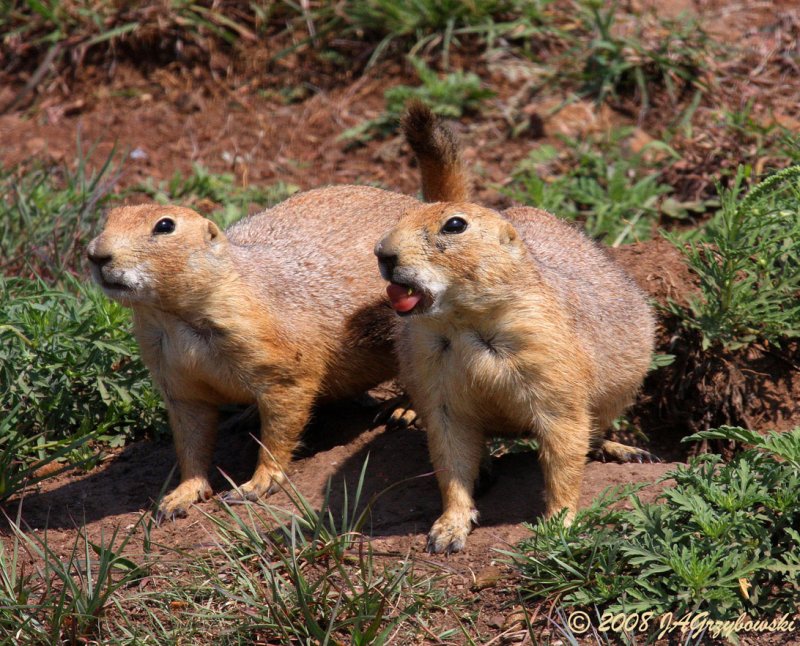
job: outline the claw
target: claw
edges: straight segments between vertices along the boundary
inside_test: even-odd
[[[417,424],[417,414],[411,407],[410,399],[404,395],[393,398],[384,403],[381,409],[373,419],[373,426],[385,425],[388,430],[403,430]]]
[[[221,494],[220,499],[229,504],[242,504],[246,502],[255,502],[263,497],[267,497],[278,492],[281,488],[280,484],[274,477],[267,488],[262,491],[248,483],[247,483],[236,489],[232,489]]]
[[[168,512],[161,509],[158,509],[154,515],[154,521],[156,526],[160,526],[166,522],[174,522],[180,518],[186,518],[188,515],[188,511],[184,508],[180,507]]]

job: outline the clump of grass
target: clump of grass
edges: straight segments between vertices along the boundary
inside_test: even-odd
[[[607,138],[593,138],[582,142],[566,139],[567,149],[564,159],[559,159],[559,152],[551,146],[543,146],[531,152],[528,158],[514,171],[514,181],[507,192],[512,198],[522,203],[545,209],[563,218],[582,222],[587,234],[614,246],[650,237],[661,212],[662,198],[671,192],[671,188],[660,181],[660,174],[645,160],[646,148],[635,154],[625,150],[624,141],[631,129],[618,129],[610,133]],[[558,167],[558,173],[544,180],[541,172],[549,166]],[[682,206],[673,200],[673,214],[679,214]],[[667,145],[656,141],[653,145],[670,152]]]
[[[102,208],[113,197],[112,190],[119,176],[119,167],[114,164],[115,151],[111,152],[98,169],[92,171],[86,163],[91,151],[84,154],[80,140],[77,141],[77,162],[71,167],[67,164],[48,166],[38,163],[0,173],[0,219],[4,223],[0,233],[0,270],[4,274],[36,275],[57,281],[62,275],[79,271],[86,245],[96,230]]]
[[[82,463],[75,460],[75,452],[85,443],[89,436],[78,437],[70,443],[48,442],[45,432],[31,434],[16,426],[19,416],[21,402],[0,419],[0,504],[27,487],[33,486],[46,479],[60,474]],[[72,458],[72,462],[58,464],[66,458]]]
[[[644,503],[630,486],[608,491],[587,508],[579,512],[573,525],[565,529],[561,517],[539,522],[532,530],[533,534],[509,554],[520,569],[528,598],[555,598],[561,606],[613,612],[673,612],[677,618],[688,612],[707,611],[712,619],[731,619],[747,611],[761,618],[794,611],[800,590],[797,578],[800,543],[800,510],[796,503],[800,494],[800,428],[788,433],[761,435],[738,428],[726,427],[693,435],[688,440],[716,438],[745,442],[753,446],[726,464],[716,454],[698,457],[663,476],[676,484],[665,489],[656,503]],[[633,506],[628,510],[618,505],[625,500]]]
[[[589,1],[577,3],[589,39],[581,38],[575,43],[578,48],[586,48],[576,57],[574,49],[567,55],[583,65],[579,75],[583,85],[583,91],[601,102],[608,97],[616,100],[635,93],[642,114],[649,109],[652,87],[664,88],[674,103],[689,88],[705,91],[700,72],[707,64],[709,45],[711,41],[696,21],[685,16],[679,19],[648,18],[636,17],[624,30],[614,29],[620,18],[618,4],[614,3],[604,10],[602,2]]]
[[[253,43],[258,39],[254,29],[273,13],[256,6],[223,12],[214,3],[185,1],[128,3],[37,0],[24,0],[19,2],[5,3],[0,8],[0,23],[3,46],[0,50],[0,63],[11,72],[33,68],[33,79],[41,79],[53,70],[68,69],[79,70],[83,60],[95,58],[107,64],[125,56],[136,64],[198,59],[210,62],[210,52],[215,49],[234,49],[240,42]],[[23,95],[18,95],[11,107],[22,103]]]
[[[411,57],[409,59],[420,79],[421,85],[416,87],[401,85],[386,90],[384,94],[386,109],[379,117],[361,123],[345,131],[339,138],[363,143],[375,137],[384,137],[396,131],[407,103],[412,99],[422,101],[437,115],[450,118],[458,118],[467,113],[477,111],[484,100],[494,95],[492,91],[484,87],[479,77],[471,72],[458,71],[441,76],[434,70],[430,69],[422,60]]]
[[[341,20],[346,30],[358,34],[374,35],[379,41],[373,52],[370,63],[374,61],[396,40],[414,41],[412,51],[416,51],[436,41],[440,42],[446,59],[451,44],[461,37],[477,35],[488,43],[500,35],[527,33],[538,23],[544,10],[550,5],[552,0],[539,0],[528,2],[517,0],[483,0],[472,2],[463,2],[459,0],[416,0],[406,3],[400,3],[389,0],[348,0]]]
[[[286,490],[295,510],[289,511],[264,504],[246,506],[246,517],[223,503],[224,517],[208,516],[216,526],[220,553],[198,562],[204,580],[210,580],[222,599],[250,616],[248,624],[234,628],[235,639],[257,640],[267,636],[282,643],[319,643],[388,644],[403,630],[413,634],[423,616],[447,604],[442,591],[434,588],[437,577],[416,575],[412,559],[403,559],[380,565],[361,529],[368,518],[371,501],[364,505],[361,498],[367,466],[366,460],[352,498],[345,483],[341,509],[336,515],[330,507],[330,484],[319,512],[289,483]]]
[[[179,635],[190,641],[206,641],[210,633],[218,643],[345,644],[374,644],[411,643],[423,633],[429,638],[443,638],[430,628],[430,616],[456,605],[437,584],[441,577],[434,569],[422,574],[411,557],[384,559],[376,555],[360,531],[369,516],[370,503],[361,499],[366,462],[355,490],[340,492],[341,508],[335,511],[330,504],[330,490],[319,510],[315,508],[289,483],[285,490],[293,506],[287,509],[261,502],[234,507],[221,502],[221,514],[210,514],[212,549],[205,551],[181,552],[180,562],[151,566],[159,590],[113,599],[118,612],[106,619],[104,629],[137,643],[157,643]]]
[[[150,180],[134,189],[148,195],[160,204],[179,203],[184,206],[200,210],[224,227],[246,216],[256,206],[261,209],[270,207],[284,200],[299,190],[298,186],[281,182],[266,187],[254,186],[243,187],[237,186],[235,176],[229,173],[213,173],[199,164],[193,164],[192,172],[185,176],[177,170],[170,179],[156,185]]]
[[[122,554],[142,520],[143,516],[133,528],[121,536],[119,528],[114,529],[108,540],[91,541],[84,530],[77,532],[70,552],[63,558],[49,545],[46,531],[41,535],[23,531],[18,521],[11,524],[13,535],[10,551],[0,542],[0,625],[8,636],[13,635],[13,643],[85,644],[108,636],[103,619],[115,595],[141,578],[147,570]],[[22,563],[23,552],[34,560],[34,566],[26,573]]]
[[[734,350],[760,339],[779,344],[786,339],[800,336],[800,176],[800,166],[793,166],[776,173],[753,188],[744,198],[739,197],[750,170],[740,167],[730,187],[726,189],[718,187],[722,208],[706,227],[702,241],[682,242],[674,235],[668,237],[683,251],[689,265],[699,277],[700,295],[690,298],[688,307],[684,308],[674,303],[670,305],[671,311],[679,316],[686,326],[701,331],[703,349],[717,344]]]
[[[130,325],[129,311],[107,300],[89,285],[88,275],[80,280],[86,244],[97,228],[102,206],[112,199],[111,189],[116,179],[112,153],[98,170],[90,171],[82,154],[73,168],[66,165],[47,168],[37,164],[9,171],[0,178],[0,216],[7,225],[1,230],[0,243],[4,259],[0,281],[0,416],[4,417],[0,430],[1,500],[66,468],[63,459],[74,465],[89,459],[91,452],[85,445],[86,439],[102,439],[114,445],[141,433],[165,428],[163,411],[128,330]]]

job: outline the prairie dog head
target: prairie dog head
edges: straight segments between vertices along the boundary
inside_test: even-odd
[[[394,309],[402,316],[432,314],[446,311],[454,305],[468,306],[479,303],[488,286],[505,284],[518,269],[519,261],[525,254],[525,248],[513,226],[494,211],[472,204],[439,203],[425,206],[410,212],[403,217],[396,227],[383,236],[375,248],[381,274],[390,284],[386,290]]]
[[[190,209],[176,206],[140,205],[116,208],[110,211],[103,232],[91,241],[86,250],[93,278],[108,297],[128,306],[136,304],[155,304],[169,302],[197,283],[207,284],[207,278],[201,270],[207,266],[209,259],[219,255],[226,246],[226,238],[217,225]]]

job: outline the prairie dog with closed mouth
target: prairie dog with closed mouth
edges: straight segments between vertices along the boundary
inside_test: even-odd
[[[472,493],[488,437],[531,435],[539,441],[539,459],[545,480],[547,516],[566,509],[568,522],[576,511],[587,452],[595,445],[617,460],[651,458],[646,452],[603,439],[603,432],[633,400],[651,363],[655,320],[642,292],[602,249],[577,230],[548,213],[534,208],[513,208],[501,213],[465,201],[464,191],[457,191],[452,202],[444,191],[437,195],[443,202],[413,208],[377,244],[375,250],[392,305],[402,318],[396,345],[401,378],[428,433],[429,448],[443,500],[443,513],[429,532],[428,549],[433,552],[461,551],[477,515]],[[405,127],[443,128],[417,105],[414,118],[405,120]]]

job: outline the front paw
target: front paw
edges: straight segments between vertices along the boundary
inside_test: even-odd
[[[256,501],[260,498],[269,496],[279,491],[286,479],[284,473],[280,472],[262,476],[256,475],[249,481],[236,488],[229,491],[222,495],[222,499],[228,503],[236,503],[246,501]]]
[[[469,510],[464,512],[444,514],[436,521],[429,532],[426,550],[430,553],[440,553],[449,554],[460,551],[464,548],[468,534],[471,530],[473,522],[477,521],[477,510]]]
[[[161,502],[155,516],[156,523],[160,524],[166,520],[173,521],[187,516],[189,506],[197,502],[210,498],[212,494],[211,486],[205,478],[193,478],[183,482],[169,494],[164,497]]]

